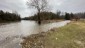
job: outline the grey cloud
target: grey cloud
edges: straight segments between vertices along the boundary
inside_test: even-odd
[[[60,10],[64,12],[82,12],[83,11],[84,13],[85,9],[85,5],[83,4],[85,4],[85,0],[48,0],[49,2],[49,6],[50,4],[53,10],[51,11],[57,12],[55,11]],[[17,11],[20,15],[21,14],[22,17],[29,16],[35,13],[36,13],[36,11],[31,9],[28,9],[26,5],[26,1],[28,0],[0,0],[0,10],[9,11],[11,12],[13,10]]]
[[[22,16],[25,16],[25,15],[23,15],[23,14],[26,14],[27,6],[26,6],[26,2],[24,0],[0,0],[0,9],[5,11],[16,11],[21,14]],[[24,12],[25,12],[25,13]],[[22,13],[23,13],[23,14]]]
[[[69,12],[85,12],[85,7],[84,3],[85,5],[85,0],[66,0],[59,6],[54,7],[62,11]]]

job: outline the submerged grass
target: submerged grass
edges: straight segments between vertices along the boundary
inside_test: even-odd
[[[23,46],[23,48],[81,48],[85,48],[85,21],[76,21],[78,22],[72,21],[71,23],[63,27],[58,28],[56,29],[52,29],[52,30],[47,32],[46,34],[45,32],[43,36],[40,36],[43,34],[39,35],[37,33],[37,38],[36,35],[34,35],[35,37],[32,36],[28,37],[24,40],[24,44],[22,44]],[[37,45],[38,44],[40,44],[41,42],[41,45]],[[30,44],[30,46],[32,47],[29,47],[29,44]],[[28,42],[31,42],[31,45],[30,43]],[[31,37],[31,41],[30,39]],[[34,42],[35,40],[36,42]],[[34,45],[35,43],[36,45]],[[36,41],[36,40],[37,40],[38,41]],[[39,43],[39,41],[40,41],[40,42]],[[26,47],[26,46],[27,46],[28,47]],[[35,46],[36,47],[34,47],[34,46]]]

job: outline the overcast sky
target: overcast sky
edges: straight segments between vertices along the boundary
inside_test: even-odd
[[[55,12],[58,10],[65,12],[75,12],[73,13],[80,12],[84,12],[85,10],[85,0],[49,0],[50,2],[51,8],[52,6],[52,11]],[[35,13],[37,11],[30,9],[28,9],[26,3],[27,0],[0,0],[0,10],[9,11],[9,12],[16,11],[22,16],[20,17],[24,17],[29,16]]]

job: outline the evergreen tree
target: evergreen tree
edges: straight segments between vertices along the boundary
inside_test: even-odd
[[[20,21],[21,19],[19,14],[14,13],[4,12],[1,10],[0,11],[0,22],[7,21],[7,22],[10,21]]]
[[[70,13],[66,13],[65,15],[65,19],[68,20],[72,19],[71,18],[69,14]]]

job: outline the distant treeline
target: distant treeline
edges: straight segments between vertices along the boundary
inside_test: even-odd
[[[76,13],[75,15],[79,18],[81,18],[85,19],[85,12],[80,12],[82,13]]]
[[[71,13],[67,13],[67,12],[63,14],[59,11],[60,12],[55,13],[49,12],[41,12],[39,15],[40,15],[40,19],[43,20],[51,20],[58,19],[62,19],[69,20],[76,19],[76,20],[81,18],[85,18],[85,13],[77,13],[75,14]],[[38,15],[36,13],[34,16],[26,17],[22,19],[24,20],[38,20]]]
[[[15,21],[20,21],[21,19],[19,14],[15,13],[3,12],[5,11],[0,10],[0,22],[4,22]]]
[[[40,19],[43,20],[49,20],[56,19],[60,19],[60,17],[61,19],[60,14],[56,14],[51,12],[41,12],[39,15],[40,15]],[[34,16],[26,17],[22,19],[24,20],[38,20],[38,15],[36,13]]]
[[[71,20],[75,19],[76,21],[80,19],[85,19],[85,12],[80,13],[82,12],[78,13],[74,13],[76,14],[70,13],[65,13],[65,15],[64,16],[66,20]]]

